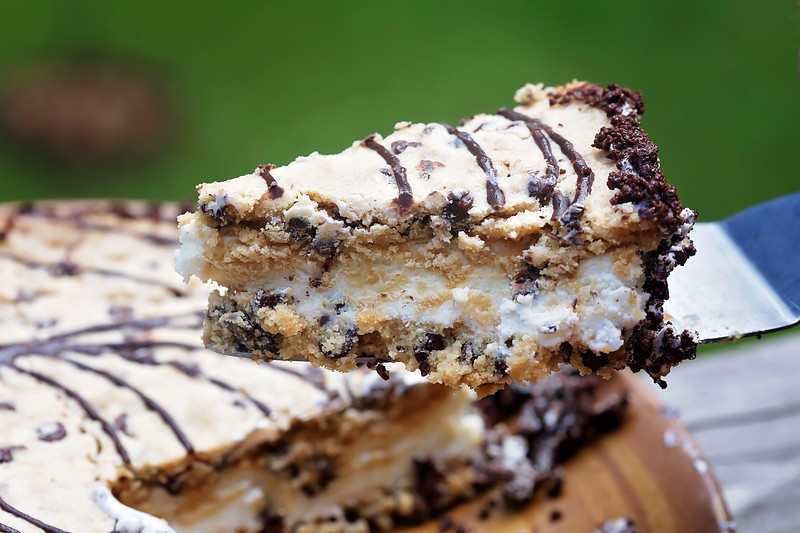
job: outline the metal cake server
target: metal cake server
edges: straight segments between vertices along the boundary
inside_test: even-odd
[[[784,329],[800,323],[800,191],[749,208],[721,221],[696,224],[690,234],[698,253],[668,277],[670,296],[664,305],[665,315],[679,331],[686,329],[697,332],[700,343],[722,342]],[[356,359],[363,363],[377,363],[383,360],[365,355]],[[234,352],[226,355],[253,357],[249,352]]]
[[[665,313],[677,328],[697,331],[700,342],[706,343],[733,340],[786,328],[800,323],[800,191],[749,208],[721,221],[696,224],[690,235],[698,252],[668,277],[670,297],[664,304]]]

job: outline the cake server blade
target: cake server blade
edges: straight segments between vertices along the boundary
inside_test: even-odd
[[[698,252],[668,277],[670,297],[664,304],[665,314],[679,330],[686,329],[697,332],[701,342],[705,343],[732,340],[790,327],[800,322],[800,191],[749,208],[722,221],[696,224],[690,235]]]

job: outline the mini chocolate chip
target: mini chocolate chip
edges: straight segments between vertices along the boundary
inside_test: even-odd
[[[257,308],[275,308],[278,304],[283,303],[287,300],[286,294],[278,292],[268,292],[259,290],[252,300],[253,306]]]
[[[411,142],[400,140],[399,141],[395,141],[391,143],[391,149],[395,154],[399,154],[405,151],[409,147],[415,147],[422,146],[422,143],[412,141]]]
[[[320,341],[318,345],[321,352],[326,356],[330,358],[337,359],[343,357],[351,352],[357,339],[356,331],[357,331],[355,326],[351,326],[344,334],[344,340],[340,350],[337,354],[326,349],[322,341]]]
[[[543,178],[539,172],[529,175],[528,188],[529,195],[543,203],[549,201],[552,196],[556,183],[556,177],[548,173]],[[564,168],[559,171],[564,174]]]
[[[305,241],[311,241],[314,237],[316,233],[316,228],[312,226],[309,222],[301,218],[297,217],[289,220],[288,223],[290,237],[296,241],[300,242]]]
[[[116,429],[128,435],[127,420],[127,413],[123,413],[114,419],[113,426]]]
[[[321,315],[317,320],[318,325],[321,327],[328,323],[329,322],[331,317],[328,315]]]
[[[603,353],[596,354],[592,352],[585,352],[580,355],[581,361],[585,366],[589,368],[593,371],[596,371],[604,367],[608,364],[608,355]]]
[[[443,336],[438,334],[426,334],[426,339],[424,345],[424,350],[429,352],[434,351],[438,351],[442,350],[446,348],[446,342]]]
[[[50,423],[40,426],[36,429],[37,437],[39,440],[47,442],[54,442],[63,439],[67,434],[63,425],[59,422],[53,422],[55,423]]]
[[[469,211],[473,204],[473,198],[468,191],[450,192],[447,198],[448,202],[442,210],[442,216],[452,224],[461,224],[465,222],[469,219]]]
[[[335,255],[338,245],[338,241],[323,241],[321,242],[315,242],[314,247],[315,251],[321,255],[329,257]]]
[[[508,367],[507,363],[503,360],[499,359],[495,359],[493,363],[493,370],[494,374],[502,376],[508,376]]]
[[[309,278],[309,282],[308,283],[310,287],[317,288],[321,286],[323,282],[324,281],[320,278],[312,277],[313,278]]]
[[[53,276],[74,276],[78,274],[80,270],[78,265],[68,261],[62,261],[51,266],[49,270]]]
[[[552,522],[556,522],[560,520],[563,516],[562,512],[558,509],[553,509],[550,515],[550,521]]]
[[[472,342],[468,341],[461,345],[461,354],[459,358],[459,362],[466,364],[473,365],[479,354],[475,350]]]
[[[390,377],[389,373],[385,366],[382,364],[378,364],[376,367],[376,371],[381,378],[385,381],[388,381]]]
[[[0,402],[0,410],[2,410],[15,411],[16,409],[15,404],[12,402]]]

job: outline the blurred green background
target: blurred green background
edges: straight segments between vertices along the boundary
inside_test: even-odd
[[[562,83],[577,78],[606,84],[616,82],[642,91],[648,108],[642,122],[659,147],[665,174],[678,188],[684,203],[700,210],[701,219],[713,220],[755,202],[800,188],[796,151],[800,132],[800,88],[797,65],[800,30],[800,8],[795,0],[744,1],[596,2],[511,1],[479,2],[372,1],[271,3],[235,1],[223,3],[178,1],[104,2],[76,1],[5,2],[0,44],[0,80],[6,80],[29,67],[90,58],[143,73],[165,90],[171,106],[166,133],[146,156],[111,162],[66,162],[4,136],[0,142],[1,200],[71,197],[137,197],[155,199],[192,198],[197,182],[240,176],[261,163],[283,164],[312,151],[335,152],[374,131],[389,133],[395,121],[450,121],[512,103],[513,92],[526,82]]]
[[[336,152],[374,131],[389,133],[395,121],[450,121],[512,103],[513,92],[526,82],[563,83],[575,78],[606,84],[614,82],[642,91],[646,100],[645,129],[660,147],[664,174],[677,186],[685,204],[698,209],[702,221],[719,218],[756,202],[799,189],[800,87],[798,80],[799,6],[797,0],[641,2],[630,0],[612,2],[499,0],[492,2],[364,1],[283,3],[231,1],[224,3],[177,1],[106,2],[82,1],[4,2],[0,38],[0,83],[6,88],[28,70],[86,63],[129,72],[150,84],[168,105],[152,147],[132,156],[71,160],[33,143],[21,143],[6,122],[0,140],[0,200],[103,197],[192,200],[196,183],[238,176],[263,163],[284,164],[311,151]],[[64,128],[35,101],[31,128]],[[4,102],[5,116],[20,107]],[[50,98],[70,91],[54,90],[44,96]],[[136,116],[121,125],[135,125]]]

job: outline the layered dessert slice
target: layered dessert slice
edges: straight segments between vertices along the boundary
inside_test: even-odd
[[[625,367],[648,372],[657,382],[677,363],[696,354],[693,333],[674,330],[662,315],[668,273],[694,253],[688,235],[696,214],[683,206],[659,169],[658,149],[642,130],[639,118],[644,109],[640,94],[621,87],[576,82],[556,88],[528,85],[516,93],[518,107],[477,115],[453,125],[400,123],[386,139],[374,133],[336,155],[311,154],[279,169],[267,164],[237,179],[199,185],[199,210],[180,217],[181,245],[176,266],[187,280],[193,276],[219,284],[209,299],[204,336],[207,347],[222,353],[251,353],[263,359],[306,359],[315,365],[344,371],[355,368],[359,357],[401,362],[435,382],[478,389],[484,394],[512,381],[533,383],[566,362],[582,371],[603,374]]]
[[[535,389],[512,388],[476,404],[474,393],[431,384],[415,374],[390,366],[388,380],[365,368],[348,374],[320,370],[303,363],[260,364],[220,356],[203,348],[200,336],[208,290],[196,281],[184,287],[172,264],[177,242],[174,205],[67,203],[0,207],[0,272],[5,280],[0,295],[0,532],[163,533],[176,532],[291,532],[366,533],[437,520],[452,506],[495,488],[513,505],[528,503],[538,491],[556,490],[559,464],[587,438],[614,429],[624,417],[624,393],[599,394],[597,380],[559,373]]]

